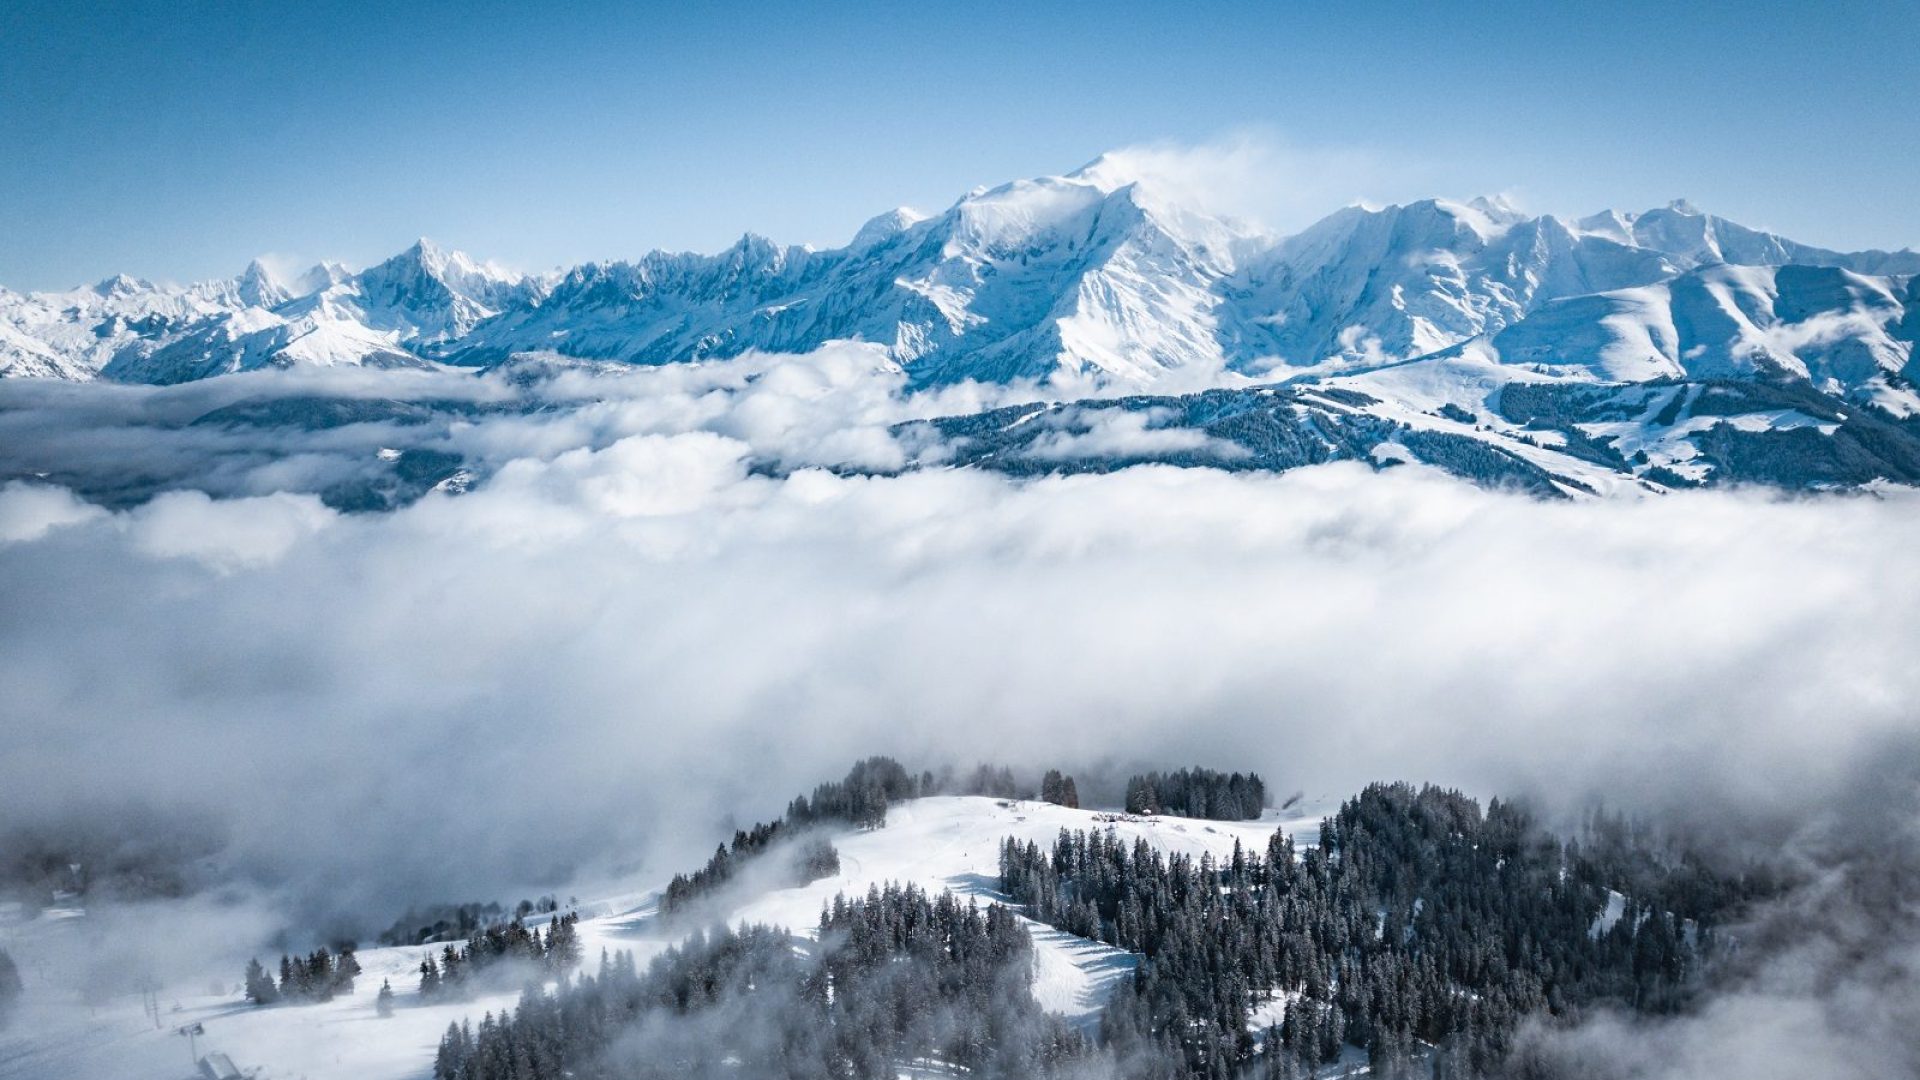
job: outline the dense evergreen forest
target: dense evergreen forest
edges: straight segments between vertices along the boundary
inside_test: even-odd
[[[1043,776],[1038,796],[1041,801],[1070,808],[1078,808],[1080,804],[1077,786],[1073,777],[1063,774],[1059,769],[1049,769]]]
[[[1718,943],[1717,927],[1732,911],[1776,887],[1765,875],[1719,875],[1686,858],[1662,858],[1612,829],[1590,835],[1590,846],[1558,841],[1515,805],[1494,800],[1487,808],[1456,792],[1398,784],[1372,786],[1323,824],[1320,846],[1296,854],[1291,839],[1276,833],[1265,853],[1237,850],[1224,864],[1161,853],[1143,841],[1130,846],[1102,832],[1063,832],[1050,852],[1008,840],[1001,855],[1003,889],[1039,921],[1143,955],[1129,992],[1116,996],[1102,1020],[1102,1040],[1124,1053],[1155,1047],[1178,1061],[1169,1075],[1303,1077],[1351,1046],[1367,1050],[1375,1077],[1488,1075],[1498,1068],[1523,1017],[1570,1017],[1599,1001],[1654,1014],[1674,1011],[1689,1002]],[[1284,1021],[1261,1035],[1248,1026],[1253,1009],[1284,994]]]
[[[553,992],[531,984],[514,1012],[449,1029],[440,1047],[435,1080],[546,1080],[561,1077],[896,1077],[903,1066],[981,1077],[1260,1080],[1307,1078],[1358,1052],[1382,1079],[1500,1077],[1523,1021],[1571,1022],[1601,1003],[1649,1015],[1672,1013],[1695,1001],[1729,919],[1782,886],[1762,871],[1711,868],[1652,830],[1597,813],[1574,840],[1556,838],[1515,803],[1478,802],[1452,790],[1375,784],[1322,823],[1320,846],[1301,851],[1277,831],[1265,849],[1194,859],[1100,831],[1062,831],[1051,848],[1006,840],[1000,854],[1001,885],[1012,906],[976,904],[895,885],[827,905],[814,943],[765,926],[699,932],[640,971],[628,956],[603,957],[597,975],[569,978],[563,966]],[[1011,775],[984,767],[960,785],[876,757],[792,804],[782,822],[738,834],[703,871],[682,878],[697,894],[773,847],[783,830],[828,820],[870,827],[884,822],[888,805],[922,793],[1011,786]],[[1032,996],[1031,942],[1014,913],[1138,954],[1140,964],[1091,1026],[1076,1028],[1041,1011]],[[1258,776],[1183,770],[1135,777],[1128,789],[1158,811],[1225,817],[1257,816],[1265,793]],[[1050,771],[1041,784],[1050,801],[1078,800],[1070,778]]]
[[[863,829],[884,826],[888,807],[903,800],[937,793],[940,788],[932,774],[924,773],[917,777],[892,758],[876,756],[857,762],[842,781],[818,784],[811,797],[797,796],[789,806],[784,819],[789,826],[818,823],[847,823]]]
[[[1126,789],[1124,807],[1129,814],[1162,814],[1218,820],[1253,820],[1260,816],[1266,805],[1265,784],[1257,774],[1223,773],[1197,767],[1164,774],[1155,772],[1129,778]]]

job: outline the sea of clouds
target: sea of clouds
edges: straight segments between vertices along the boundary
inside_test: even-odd
[[[1084,770],[1195,764],[1260,770],[1273,789],[1339,797],[1377,779],[1429,780],[1575,812],[1591,799],[1687,821],[1736,849],[1826,848],[1862,783],[1912,807],[1920,613],[1920,497],[1904,489],[1840,497],[1720,490],[1552,504],[1475,488],[1426,469],[1339,464],[1268,476],[1157,467],[1025,481],[939,466],[940,447],[895,424],[1019,397],[974,386],[915,396],[871,349],[846,345],[813,355],[625,372],[555,367],[532,377],[357,372],[246,376],[172,389],[1,384],[0,593],[0,819],[20,827],[138,832],[161,820],[213,823],[220,874],[265,899],[283,925],[381,927],[410,904],[654,883],[709,851],[719,828],[776,815],[788,798],[869,753],[891,753],[915,768],[993,761]],[[458,452],[476,471],[466,494],[436,492],[391,513],[341,514],[312,494],[400,444]],[[317,395],[441,402],[431,423],[305,429],[189,423],[232,402]],[[1920,867],[1899,815],[1876,826],[1887,839],[1813,876]],[[1855,971],[1803,957],[1829,984],[1803,993],[1816,1025]],[[1902,949],[1918,942],[1910,900],[1873,907]],[[75,494],[137,472],[138,493],[94,502]],[[1773,970],[1757,964],[1752,994],[1777,1005]],[[1582,1037],[1633,1046],[1610,1020]],[[1618,1073],[1657,1075],[1681,1049]],[[1121,454],[1148,428],[1103,433]],[[1889,1019],[1875,1064],[1900,1051]]]

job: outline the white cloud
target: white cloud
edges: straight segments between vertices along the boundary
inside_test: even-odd
[[[197,491],[165,492],[127,516],[131,549],[158,558],[192,558],[218,570],[231,570],[275,562],[299,541],[325,526],[335,517],[315,496],[284,494],[216,501]]]
[[[0,545],[12,542],[37,539],[51,530],[93,519],[104,515],[104,511],[75,497],[67,489],[14,481],[0,487]]]
[[[1171,410],[1131,410],[1107,409],[1085,412],[1074,408],[1041,419],[1055,428],[1034,441],[1027,453],[1040,460],[1065,461],[1088,458],[1124,458],[1185,453],[1204,460],[1230,461],[1249,456],[1248,450],[1236,444],[1190,428],[1163,426],[1173,419]]]
[[[901,460],[887,427],[900,419],[992,401],[979,387],[910,399],[862,346],[774,373],[766,360],[554,381],[544,410],[476,415],[429,437],[495,470],[467,496],[432,495],[394,514],[339,515],[300,495],[216,499],[180,491],[110,514],[40,487],[0,491],[13,542],[0,550],[1,817],[102,813],[102,793],[211,811],[229,822],[233,855],[259,878],[359,912],[425,899],[546,891],[571,876],[679,868],[723,817],[763,816],[859,754],[890,751],[914,762],[1206,763],[1256,767],[1281,788],[1338,794],[1387,776],[1645,805],[1711,806],[1766,817],[1818,806],[1859,746],[1908,726],[1920,676],[1907,657],[1920,632],[1917,497],[1779,499],[1733,492],[1555,505],[1480,491],[1412,467],[1377,474],[1355,463],[1269,476],[1157,467],[1023,482],[961,469],[862,477],[805,466]],[[51,404],[5,414],[14,431],[54,440],[76,461],[169,460],[180,476],[239,476],[285,432],[212,430],[186,422],[214,402],[164,390],[80,418]],[[406,431],[378,424],[296,436],[354,462]],[[1067,432],[1122,451],[1170,433],[1141,418],[1136,428]],[[458,375],[430,385],[431,395],[493,393]]]

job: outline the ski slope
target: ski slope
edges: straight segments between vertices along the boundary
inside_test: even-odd
[[[135,998],[117,998],[94,1009],[33,1007],[32,959],[85,921],[42,919],[0,930],[0,942],[15,954],[28,974],[28,1007],[0,1042],[0,1079],[110,1077],[128,1080],[173,1080],[190,1075],[188,1041],[173,1030],[197,1023],[205,1033],[192,1040],[199,1053],[222,1052],[257,1080],[421,1080],[429,1076],[437,1042],[449,1024],[512,1008],[519,991],[477,996],[465,1001],[425,1004],[417,998],[418,965],[441,944],[365,949],[357,954],[363,970],[353,995],[322,1003],[256,1008],[241,999],[237,971],[197,971],[158,991],[158,1027]],[[842,873],[802,886],[716,900],[715,919],[783,925],[801,935],[813,933],[822,906],[838,893],[863,896],[870,886],[899,881],[990,902],[998,899],[998,849],[1007,836],[1049,847],[1061,829],[1107,829],[1130,843],[1139,838],[1166,852],[1228,858],[1236,843],[1262,853],[1276,829],[1288,833],[1302,846],[1316,844],[1324,800],[1245,823],[1131,815],[985,797],[930,797],[893,806],[884,828],[836,833]],[[1132,954],[1029,922],[1035,945],[1033,992],[1043,1008],[1073,1020],[1090,1022],[1136,962]],[[603,950],[631,950],[641,964],[679,940],[690,924],[664,927],[658,918],[658,888],[581,904],[578,932],[589,971]],[[377,1017],[374,996],[385,978],[397,993],[393,1017]]]

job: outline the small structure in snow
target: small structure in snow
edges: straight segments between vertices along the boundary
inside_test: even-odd
[[[226,1054],[215,1052],[206,1055],[199,1060],[199,1068],[201,1075],[207,1080],[245,1080],[245,1078]]]

